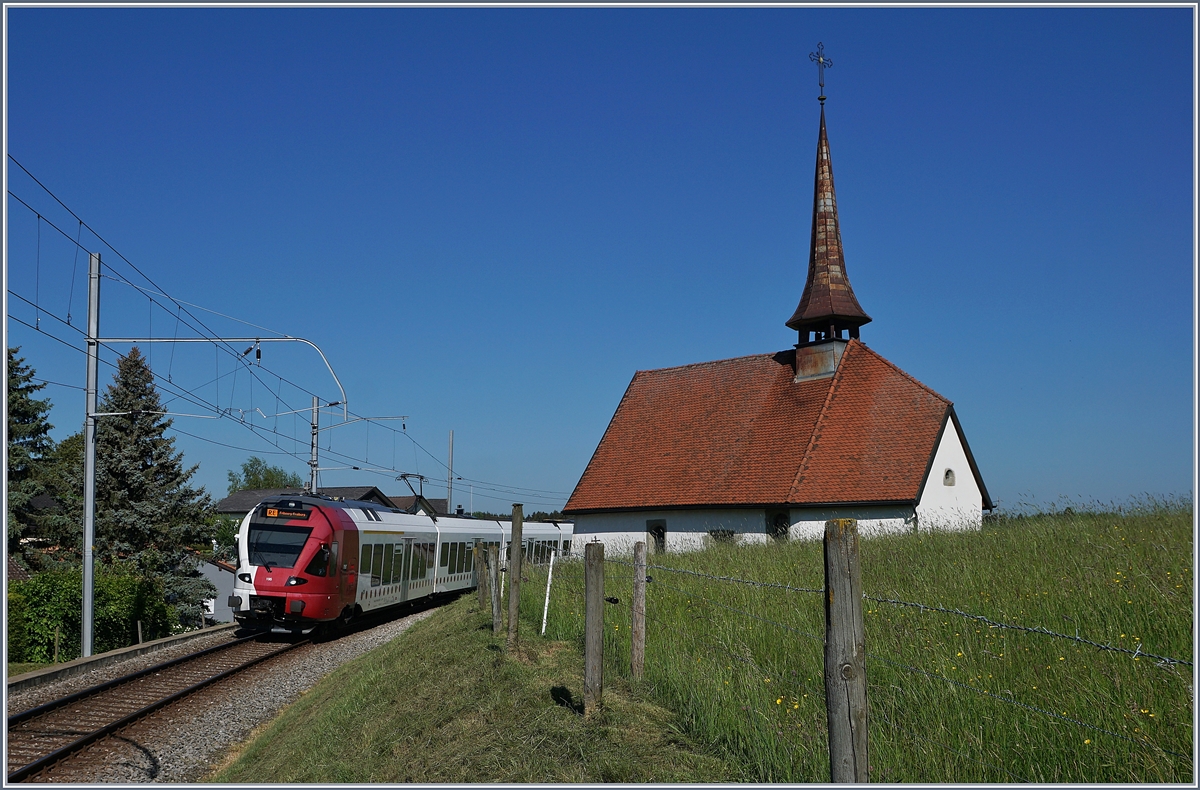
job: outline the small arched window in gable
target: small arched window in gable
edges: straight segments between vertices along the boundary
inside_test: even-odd
[[[946,486],[954,486],[956,483],[955,472],[951,469],[947,468],[944,472],[943,479],[943,484]]]

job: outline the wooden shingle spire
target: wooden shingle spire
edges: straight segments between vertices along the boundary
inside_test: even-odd
[[[848,330],[850,338],[858,338],[860,326],[871,321],[859,304],[852,290],[845,268],[823,104],[822,104],[817,154],[810,254],[806,283],[798,307],[786,325],[800,333],[800,344],[841,337],[843,330]],[[810,338],[811,331],[818,334]]]

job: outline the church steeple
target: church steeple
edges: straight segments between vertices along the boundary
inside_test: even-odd
[[[872,321],[858,303],[846,274],[837,211],[836,201],[822,95],[820,125],[817,153],[810,253],[807,278],[798,307],[786,325],[800,333],[799,344],[840,338],[845,330],[851,338],[859,337],[859,326]]]

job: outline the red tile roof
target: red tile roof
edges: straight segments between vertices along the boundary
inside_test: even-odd
[[[788,496],[787,502],[812,503],[855,501],[916,501],[952,404],[856,340],[849,343],[836,375],[831,380],[828,397]]]
[[[936,443],[951,413],[951,403],[886,361],[859,341],[850,340],[834,377],[797,383],[793,379],[794,352],[789,351],[636,373],[592,458],[568,502],[563,513],[668,507],[889,502],[914,502],[919,495]]]
[[[10,556],[7,559],[7,577],[8,581],[21,580],[26,580],[30,578],[30,574]]]

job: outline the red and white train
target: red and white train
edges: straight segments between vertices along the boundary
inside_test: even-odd
[[[361,614],[429,596],[474,588],[477,582],[472,549],[499,546],[503,552],[511,541],[511,522],[407,513],[370,502],[335,500],[320,496],[282,495],[267,498],[244,517],[238,533],[238,561],[234,591],[228,602],[239,625],[287,633],[308,633],[319,625],[344,623]],[[521,536],[526,558],[533,562],[547,561],[554,550],[563,555],[570,552],[573,524],[525,522]]]

